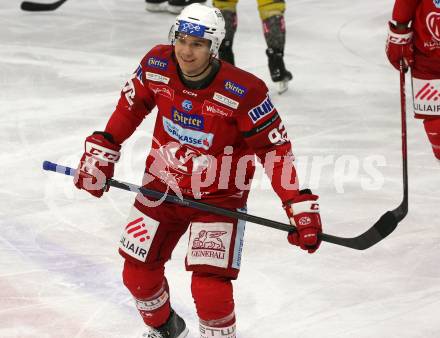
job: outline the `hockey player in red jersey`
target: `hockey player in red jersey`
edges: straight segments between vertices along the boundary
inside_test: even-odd
[[[80,161],[74,185],[99,198],[107,188],[104,182],[113,176],[114,167],[120,156],[121,144],[132,134],[142,121],[154,108],[158,108],[151,151],[147,157],[143,185],[148,188],[196,199],[232,210],[245,209],[251,181],[255,170],[254,155],[260,160],[290,220],[298,229],[288,235],[288,241],[311,253],[318,249],[320,242],[318,234],[322,231],[317,196],[308,191],[299,191],[290,142],[280,117],[269,97],[266,85],[256,77],[216,58],[219,47],[225,34],[224,20],[219,10],[198,4],[193,4],[186,7],[177,18],[170,34],[170,45],[157,45],[147,53],[123,89],[118,103],[103,132],[95,132],[85,139],[85,151]],[[192,272],[191,290],[199,319],[200,337],[236,338],[232,281],[239,276],[245,222],[165,202],[148,200],[145,196],[138,195],[121,236],[119,251],[124,258],[123,282],[133,295],[138,310],[149,330],[143,337],[184,338],[188,332],[184,320],[171,308],[169,287],[164,272],[164,267],[181,236],[189,229],[189,241],[185,263],[187,270]]]
[[[392,20],[389,24],[389,33],[386,46],[386,52],[389,60],[395,68],[399,70],[399,63],[403,58],[406,68],[411,67],[415,118],[423,120],[426,133],[431,144],[435,157],[440,160],[440,0],[396,0],[393,11]]]

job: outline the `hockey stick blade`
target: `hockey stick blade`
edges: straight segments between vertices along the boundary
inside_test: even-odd
[[[29,1],[23,1],[21,4],[21,9],[25,11],[53,11],[60,7],[66,0],[60,0],[53,3],[41,3]]]
[[[129,191],[140,193],[146,196],[160,199],[161,198],[169,202],[186,206],[209,212],[239,219],[284,231],[291,232],[297,230],[294,226],[241,212],[225,209],[212,205],[185,198],[181,199],[177,196],[148,189],[129,183],[122,182],[111,178],[107,182],[110,186]],[[392,212],[388,211],[368,230],[364,233],[356,237],[351,238],[347,238],[330,235],[324,233],[320,234],[321,240],[342,246],[358,250],[364,250],[374,245],[386,237],[396,228],[398,221]],[[72,168],[53,163],[49,161],[43,161],[43,169],[59,173],[70,176],[74,176],[76,170]]]

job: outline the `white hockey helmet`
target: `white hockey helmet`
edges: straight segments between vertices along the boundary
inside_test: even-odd
[[[217,56],[220,45],[225,36],[225,21],[219,9],[203,5],[199,3],[194,3],[184,8],[181,13],[177,16],[174,24],[171,29],[169,37],[170,43],[174,45],[177,33],[181,33],[206,39],[211,40],[210,52],[215,56]]]

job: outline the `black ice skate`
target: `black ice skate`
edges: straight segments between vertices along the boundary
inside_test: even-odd
[[[185,7],[193,3],[201,3],[203,4],[207,1],[205,0],[168,0],[168,8],[167,8],[170,13],[179,14],[182,10]]]
[[[269,69],[272,81],[276,83],[278,88],[278,93],[281,94],[288,89],[288,83],[293,77],[291,73],[285,67],[283,56],[283,52],[277,51],[271,48],[266,49],[266,53],[268,57],[268,61]]]
[[[183,338],[187,337],[189,331],[186,326],[185,322],[172,308],[170,315],[166,323],[159,327],[150,329],[150,331],[143,334],[141,338]]]
[[[234,54],[232,50],[232,42],[228,40],[224,40],[219,49],[219,57],[220,59],[229,63],[233,65],[235,65],[235,61]]]
[[[168,5],[167,0],[146,0],[146,10],[152,12],[163,12],[168,11]]]

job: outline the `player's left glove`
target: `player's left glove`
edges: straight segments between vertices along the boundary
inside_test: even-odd
[[[295,199],[284,204],[284,208],[289,218],[291,224],[295,226],[298,230],[289,233],[288,238],[289,243],[300,247],[301,249],[306,250],[310,253],[314,252],[319,248],[321,241],[318,236],[322,231],[322,226],[319,211],[318,196],[313,194],[309,189],[300,190],[300,194]]]
[[[393,67],[399,70],[400,66],[400,62],[403,58],[405,69],[406,72],[407,68],[412,66],[414,62],[413,49],[413,40],[412,42],[413,33],[410,28],[407,28],[404,24],[402,28],[397,26],[393,23],[389,21],[389,31],[387,40],[386,45],[386,53],[389,60]]]

